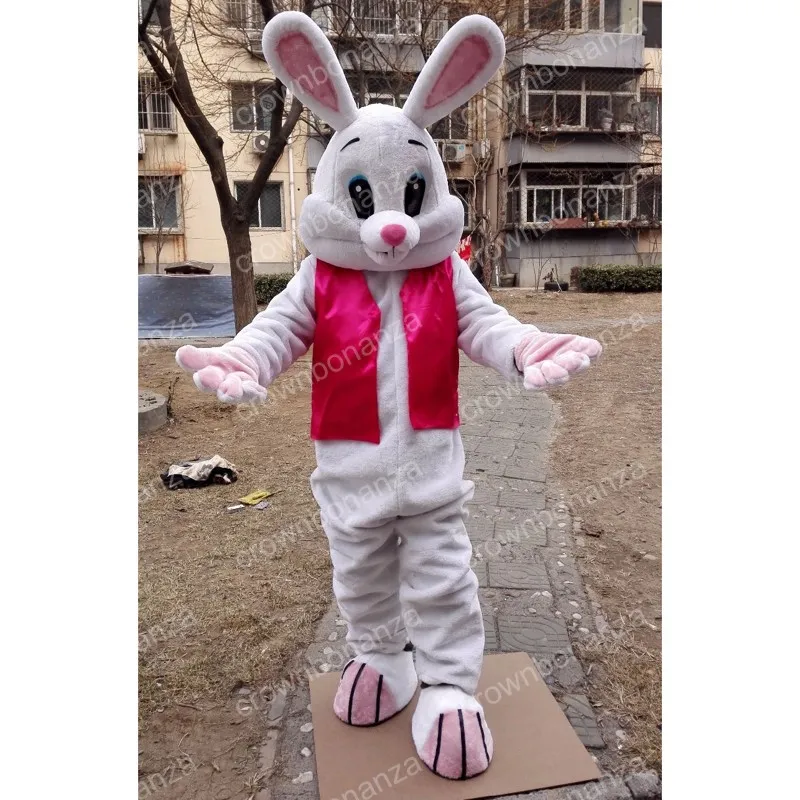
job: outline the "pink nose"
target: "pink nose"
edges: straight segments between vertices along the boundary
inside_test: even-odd
[[[381,229],[380,233],[381,237],[389,246],[394,247],[402,243],[406,236],[406,230],[401,224],[387,224]]]

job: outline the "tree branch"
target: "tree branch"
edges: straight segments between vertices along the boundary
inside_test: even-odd
[[[223,155],[223,141],[201,110],[195,97],[179,47],[175,39],[171,16],[171,0],[152,0],[138,30],[138,42],[163,90],[169,95],[206,161],[209,167],[213,184],[223,212],[230,212],[234,201],[228,182],[226,166]],[[155,10],[162,36],[163,46],[159,48],[164,53],[170,68],[166,67],[160,58],[147,30],[147,23]]]

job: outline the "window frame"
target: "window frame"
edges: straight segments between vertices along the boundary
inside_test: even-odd
[[[590,72],[575,73],[581,78],[581,89],[565,89],[531,88],[531,84],[536,82],[536,73],[526,66],[521,69],[522,90],[521,113],[523,128],[535,124],[530,115],[531,96],[546,97],[552,98],[549,123],[541,125],[540,130],[547,132],[584,130],[591,131],[603,131],[602,126],[592,125],[589,118],[589,98],[608,98],[608,107],[613,111],[614,98],[625,99],[632,104],[639,102],[640,88],[637,80],[632,90],[622,91],[616,90],[600,91],[586,88],[594,73]],[[557,124],[558,116],[558,98],[560,96],[580,96],[580,119],[578,124]],[[635,121],[628,122],[614,119],[617,125],[629,123],[635,131]]]
[[[651,103],[655,110],[655,130],[647,130],[643,133],[661,138],[662,136],[662,120],[663,116],[662,105],[662,91],[653,89],[643,88],[640,92],[640,104]]]
[[[259,3],[255,0],[226,0],[225,7],[225,24],[229,28],[251,32],[254,31],[260,31],[263,27],[263,18]],[[243,25],[232,19],[231,8],[235,5],[239,5],[245,8],[245,14],[246,18]]]
[[[661,174],[652,174],[646,176],[637,183],[636,219],[641,220],[643,215],[646,221],[662,224],[663,206],[663,187]],[[640,214],[640,202],[644,199],[638,190],[647,188],[651,184],[653,188],[653,194],[651,210],[653,215],[645,215]],[[656,206],[658,209],[658,214],[656,214]]]
[[[229,82],[230,129],[232,133],[258,134],[270,132],[271,111],[265,113],[263,119],[264,128],[258,128],[258,112],[260,96],[267,93],[272,82],[236,81]],[[236,109],[243,106],[234,105],[234,92],[237,87],[249,87],[250,101],[250,109],[253,121],[252,128],[236,127]],[[285,97],[283,119],[285,120],[292,101],[291,93],[287,91]]]
[[[456,197],[461,201],[466,203],[465,207],[464,224],[462,231],[472,231],[474,226],[473,217],[473,207],[474,203],[475,187],[470,180],[462,178],[453,178],[448,180],[448,190],[450,194]],[[458,188],[457,184],[466,189],[466,193],[457,193],[453,190]]]
[[[137,227],[140,235],[179,235],[183,233],[183,211],[182,207],[183,187],[182,175],[178,173],[171,174],[138,174],[138,181],[143,181],[152,187],[166,179],[172,181],[172,193],[175,197],[176,215],[176,225],[167,227],[159,227],[155,224],[151,227]],[[156,223],[155,214],[156,201],[150,188],[150,202],[153,209],[153,222]],[[139,185],[137,181],[137,196],[139,189]]]
[[[654,2],[642,2],[642,34],[644,37],[644,47],[651,49],[662,49],[663,35],[663,21],[661,18],[661,14],[662,4]],[[658,44],[648,44],[645,21],[645,10],[649,7],[653,10],[658,7],[659,11]]]
[[[564,182],[554,182],[540,185],[532,182],[530,177],[554,170],[529,168],[523,169],[519,180],[520,196],[520,221],[506,223],[529,227],[539,227],[551,224],[553,219],[583,219],[589,221],[586,216],[589,209],[585,207],[585,192],[594,192],[597,198],[602,197],[604,204],[603,214],[598,214],[600,223],[629,224],[638,218],[637,182],[632,170],[614,170],[591,168],[564,169],[567,174]],[[551,212],[565,209],[564,190],[577,193],[577,213],[566,216],[557,216],[552,212],[547,221],[535,219],[537,209],[539,192],[551,194]],[[621,209],[619,218],[609,218],[610,192],[621,192]],[[593,172],[606,173],[610,178],[624,175],[625,181],[619,182],[605,181],[601,183],[586,180],[586,176]],[[578,181],[567,182],[566,178],[577,174]],[[558,191],[558,203],[554,197]],[[598,223],[593,221],[592,227]]]
[[[249,230],[254,231],[286,231],[285,216],[285,202],[283,185],[283,181],[266,181],[264,187],[256,205],[259,223],[263,222],[261,203],[264,191],[271,186],[278,187],[278,194],[280,202],[280,213],[281,221],[279,227],[258,225],[258,226],[249,225]],[[252,180],[234,180],[234,194],[238,201],[240,188],[252,184]]]
[[[575,0],[554,0],[563,6],[563,27],[557,30],[562,31],[589,31],[610,32],[605,30],[605,0],[578,0],[581,5],[581,12],[580,25],[572,26],[572,5]],[[526,0],[522,7],[525,23],[524,27],[533,30],[544,30],[536,28],[530,20],[534,9],[530,4],[529,0]],[[590,7],[595,1],[597,5],[598,27],[590,27]]]
[[[144,111],[149,127],[145,128],[138,127],[139,132],[153,134],[176,134],[176,112],[174,104],[166,91],[160,88],[156,76],[149,73],[140,73],[138,77],[138,104],[144,99]],[[170,127],[153,127],[152,122],[153,118],[163,113],[168,113]],[[163,97],[167,104],[167,112],[155,110],[153,106],[156,96]],[[143,90],[143,83],[149,84],[149,88]]]
[[[451,112],[445,118],[438,120],[430,126],[430,133],[434,141],[446,141],[469,142],[474,141],[473,123],[471,109],[472,111],[471,101],[469,101]],[[461,112],[466,111],[466,127],[465,136],[453,136],[453,123],[452,116]],[[442,124],[446,120],[448,135],[445,137],[434,135],[433,130],[436,125]]]

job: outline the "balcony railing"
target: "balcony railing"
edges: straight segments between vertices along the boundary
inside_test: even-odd
[[[520,184],[510,187],[507,192],[507,219],[509,224],[558,229],[595,228],[659,224],[661,220],[661,185],[659,176],[649,175],[637,178],[633,172],[604,176],[582,172],[555,174],[531,172],[519,176]]]
[[[342,0],[338,4],[315,12],[312,16],[322,29],[331,34],[361,35],[382,38],[420,37],[427,42],[437,42],[456,21],[470,12],[464,3],[442,4],[430,9],[414,0]]]

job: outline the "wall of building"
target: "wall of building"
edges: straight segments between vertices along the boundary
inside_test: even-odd
[[[654,252],[652,243],[649,239],[650,231],[618,230],[611,229],[600,231],[551,231],[536,237],[532,231],[510,233],[505,236],[507,271],[517,275],[517,286],[535,286],[540,275],[556,267],[561,281],[569,280],[571,267],[604,264],[627,264],[631,265],[660,264],[660,240],[658,251]]]
[[[144,133],[146,148],[138,163],[139,176],[181,175],[180,232],[176,235],[144,234],[140,249],[144,254],[144,264],[139,263],[139,272],[156,272],[156,250],[160,239],[164,239],[158,267],[186,259],[214,265],[213,274],[230,274],[230,267],[226,243],[220,220],[219,207],[208,167],[177,111],[173,111],[175,120],[175,133]],[[200,41],[206,55],[205,61],[213,63],[213,74],[205,66],[190,38],[186,36],[182,51],[198,102],[223,140],[230,185],[252,179],[260,157],[252,150],[252,138],[258,134],[232,131],[229,84],[234,81],[251,82],[269,80],[272,76],[264,60],[252,57],[239,49],[224,46],[207,36]],[[295,238],[296,264],[302,258],[303,250],[293,231],[290,209],[290,157],[294,168],[294,196],[296,214],[307,192],[307,175],[303,148],[298,140],[290,153],[284,152],[269,180],[281,184],[282,224],[280,229],[261,230],[251,229],[252,253],[255,273],[291,272],[294,266],[292,239]],[[139,52],[139,75],[152,74],[146,58]],[[207,54],[212,52],[215,58],[209,59]]]

